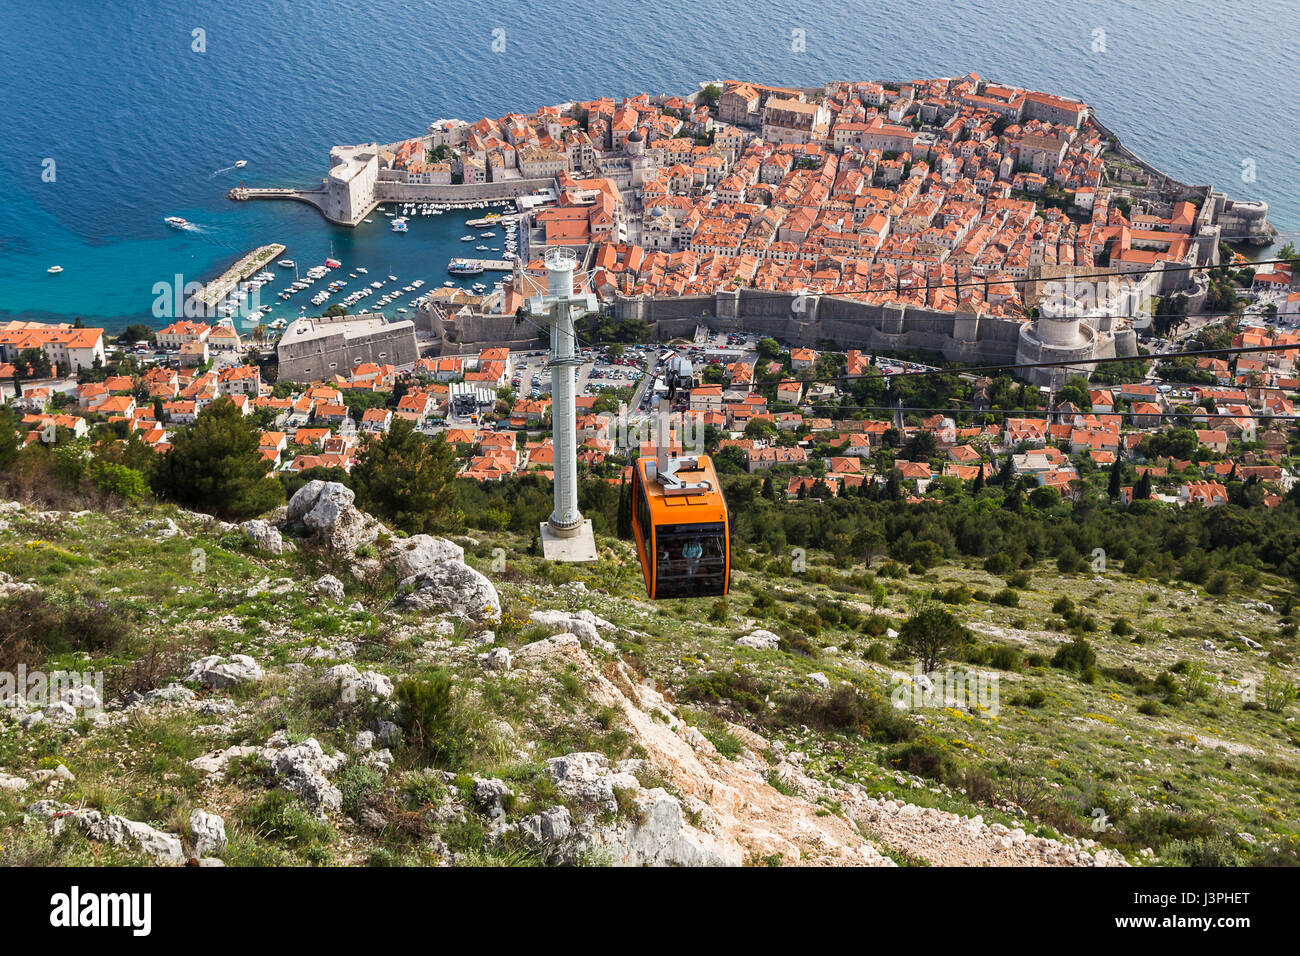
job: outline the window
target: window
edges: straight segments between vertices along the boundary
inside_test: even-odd
[[[688,597],[721,594],[725,590],[727,571],[725,525],[721,523],[660,525],[655,528],[655,598]]]
[[[636,519],[639,526],[644,544],[648,550],[651,546],[651,524],[649,510],[643,485],[643,480],[638,466],[634,464],[634,479],[633,490]]]

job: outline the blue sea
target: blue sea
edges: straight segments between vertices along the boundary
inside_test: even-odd
[[[1273,223],[1285,234],[1300,233],[1300,152],[1296,148],[1300,27],[1293,0],[1103,0],[832,0],[820,3],[700,0],[520,2],[516,0],[273,0],[269,2],[123,2],[0,0],[0,111],[6,135],[0,154],[0,318],[73,319],[114,329],[151,318],[155,283],[209,279],[257,244],[281,241],[303,268],[334,254],[346,266],[441,285],[448,257],[465,254],[463,216],[413,219],[407,235],[394,234],[383,216],[355,230],[332,228],[309,206],[275,202],[231,203],[225,194],[234,185],[314,185],[326,171],[330,145],[415,136],[438,117],[476,118],[578,98],[692,90],[699,80],[737,78],[800,86],[847,78],[898,80],[975,71],[993,80],[1081,97],[1138,153],[1183,181],[1214,183],[1235,197],[1268,201]],[[290,318],[303,302],[263,296]],[[162,222],[169,214],[189,219],[195,228],[177,232]]]

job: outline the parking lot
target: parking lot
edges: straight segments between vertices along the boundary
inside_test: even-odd
[[[636,386],[644,373],[647,354],[643,348],[633,346],[625,348],[624,356],[618,359],[610,359],[605,348],[585,348],[580,351],[586,361],[576,371],[576,395],[594,395],[604,391]],[[537,398],[550,393],[552,376],[546,366],[547,353],[543,352],[514,353],[514,368],[510,385],[521,398]]]

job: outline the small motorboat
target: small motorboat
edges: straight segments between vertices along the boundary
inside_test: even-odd
[[[63,267],[59,265],[55,265],[47,268],[47,273],[52,274],[58,274],[64,271]]]
[[[184,228],[189,225],[188,221],[183,218],[174,216],[165,217],[165,223],[174,228]]]

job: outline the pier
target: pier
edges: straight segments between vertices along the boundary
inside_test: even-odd
[[[218,277],[205,285],[203,289],[193,296],[193,301],[200,303],[207,308],[211,308],[236,289],[240,282],[261,271],[269,264],[282,255],[286,247],[282,244],[274,243],[260,246],[242,257]]]
[[[243,201],[261,199],[291,200],[306,203],[316,208],[331,221],[335,221],[327,211],[328,194],[325,188],[309,189],[252,187],[241,186],[230,189],[227,195],[230,200]]]
[[[481,267],[484,271],[503,272],[512,272],[515,266],[515,261],[509,260],[502,260],[482,259],[467,257],[455,257],[453,261],[459,261],[474,265]]]

